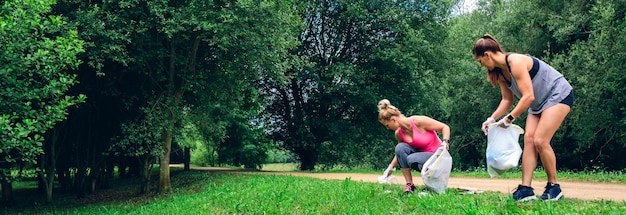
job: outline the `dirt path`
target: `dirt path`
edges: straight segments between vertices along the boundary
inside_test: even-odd
[[[563,190],[565,198],[574,198],[584,200],[598,200],[602,199],[620,202],[626,202],[626,184],[604,183],[577,182],[567,181],[559,181],[560,185]],[[512,193],[512,191],[520,183],[520,179],[496,179],[470,178],[450,177],[448,184],[448,188],[470,187],[485,191],[495,191],[505,193]],[[225,168],[205,167],[192,167],[192,169],[214,171],[223,171],[262,174],[276,174],[285,175],[302,176],[325,179],[343,180],[349,177],[351,181],[373,182],[377,183],[377,177],[380,175],[372,174],[348,173],[312,173],[298,172],[250,171],[239,171]],[[532,185],[537,195],[539,195],[543,192],[546,180],[535,180]],[[420,175],[413,175],[414,183],[419,184],[423,184]],[[401,174],[394,174],[397,178],[399,183],[406,183]]]

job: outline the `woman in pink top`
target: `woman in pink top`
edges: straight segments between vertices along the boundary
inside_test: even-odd
[[[378,118],[380,123],[388,129],[395,131],[395,137],[399,143],[395,147],[395,155],[384,174],[387,177],[395,167],[399,166],[402,172],[406,182],[404,193],[409,193],[415,191],[415,186],[412,179],[411,168],[420,171],[427,159],[440,147],[443,142],[448,146],[450,135],[450,129],[448,125],[426,116],[414,116],[406,117],[395,106],[391,105],[389,100],[383,99],[378,104],[379,113]],[[443,141],[437,136],[437,131],[441,132]]]

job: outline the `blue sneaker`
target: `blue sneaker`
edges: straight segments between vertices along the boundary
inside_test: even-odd
[[[512,196],[515,201],[525,201],[534,200],[537,198],[536,197],[533,191],[533,188],[529,186],[519,185],[515,190]]]
[[[541,196],[541,199],[544,200],[554,201],[559,200],[562,196],[563,198],[563,194],[559,184],[555,184],[550,182],[547,182],[546,188],[544,192]]]

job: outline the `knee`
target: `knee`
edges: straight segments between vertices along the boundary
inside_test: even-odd
[[[535,148],[534,139],[532,135],[530,134],[525,134],[524,137],[524,148],[528,147],[532,147]]]
[[[525,133],[527,134],[524,134],[524,143],[527,144],[525,143],[530,143],[530,144],[534,143],[534,139],[533,134],[529,133]]]
[[[410,168],[417,171],[421,171],[421,170],[423,166],[424,165],[417,162],[412,162],[414,163],[410,163]]]
[[[541,151],[550,147],[550,140],[546,138],[538,137],[533,137],[532,139],[532,143],[533,143],[535,148],[537,151]]]
[[[410,151],[411,147],[408,144],[404,143],[398,143],[395,148],[395,154],[398,155],[407,155],[411,153]]]

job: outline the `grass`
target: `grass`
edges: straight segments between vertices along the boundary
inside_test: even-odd
[[[392,192],[385,192],[383,185],[346,180],[327,180],[283,175],[219,173],[198,171],[184,172],[177,168],[172,168],[173,193],[163,195],[136,195],[137,180],[116,180],[113,188],[101,191],[82,199],[59,195],[55,196],[55,203],[50,205],[31,205],[27,208],[23,207],[4,208],[1,214],[626,214],[626,202],[618,202],[603,200],[585,201],[566,198],[556,202],[533,201],[521,203],[515,202],[506,194],[490,192],[474,195],[461,195],[454,189],[448,189],[446,194],[439,195],[429,192],[425,195],[401,195],[402,186],[391,186]],[[587,174],[585,178],[596,178],[595,174]],[[32,186],[20,186],[19,187],[32,188]]]

